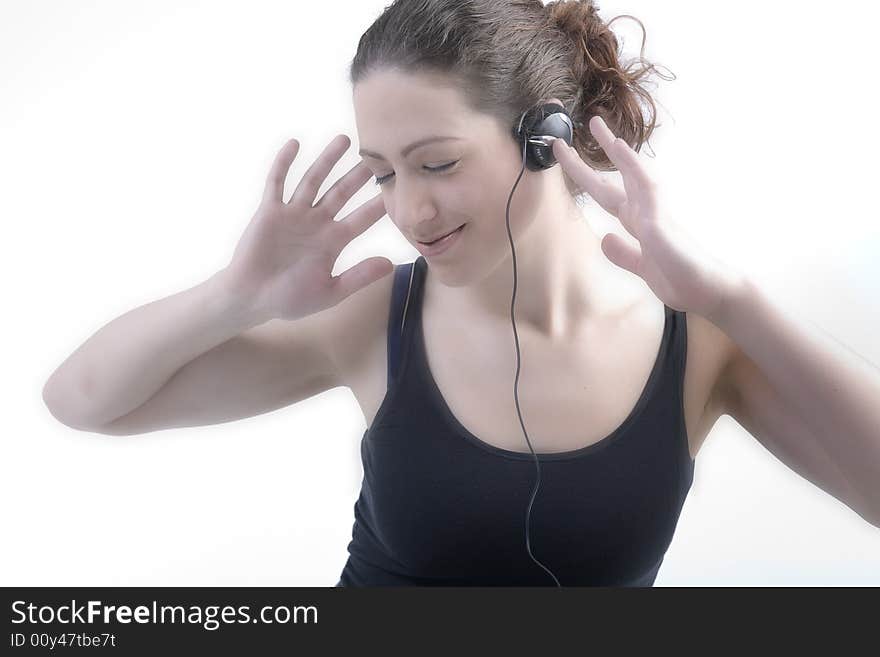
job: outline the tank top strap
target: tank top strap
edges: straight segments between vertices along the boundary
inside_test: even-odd
[[[670,340],[668,347],[671,352],[673,387],[676,391],[680,400],[683,399],[684,385],[684,379],[687,355],[687,315],[685,311],[676,310],[664,304],[668,316],[672,324]]]
[[[425,263],[421,255],[416,261],[395,266],[387,334],[388,373],[387,378],[389,387],[396,381],[407,345],[410,341],[405,338],[411,331],[407,331],[411,326],[417,311],[415,307],[420,297],[421,283],[424,277]]]
[[[670,351],[669,358],[671,364],[670,387],[673,392],[679,418],[683,462],[685,466],[684,474],[687,480],[682,482],[682,499],[687,492],[693,477],[694,460],[690,456],[685,420],[684,403],[684,385],[687,360],[687,312],[673,309],[667,305],[666,310],[672,325],[672,333],[668,347]]]
[[[675,315],[676,325],[675,335],[673,341],[673,346],[678,366],[677,368],[683,384],[684,372],[686,363],[687,349],[687,315],[686,311],[672,310],[667,305],[667,309]]]

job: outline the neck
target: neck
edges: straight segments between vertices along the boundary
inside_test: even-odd
[[[514,313],[517,328],[550,340],[563,340],[576,334],[588,321],[618,313],[634,298],[632,294],[622,295],[628,277],[632,283],[633,275],[611,264],[601,251],[600,238],[594,233],[583,215],[577,210],[534,221],[529,228],[515,243],[517,280]],[[465,316],[475,315],[510,323],[513,288],[513,258],[507,241],[505,255],[485,278],[465,287],[448,287],[439,282],[432,284],[430,274],[425,282],[427,292],[444,307]]]

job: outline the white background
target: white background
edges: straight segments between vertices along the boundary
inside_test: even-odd
[[[359,159],[347,69],[360,36],[387,3],[383,0],[313,3],[283,1],[209,2],[154,0],[147,2],[4,1],[0,10],[0,214],[3,218],[4,404],[0,490],[3,498],[0,585],[334,586],[344,565],[362,473],[359,452],[364,419],[349,389],[341,387],[287,408],[238,422],[120,437],[78,432],[57,422],[42,404],[41,388],[56,366],[99,328],[128,310],[194,286],[225,265],[258,203],[272,158],[287,138],[298,137],[302,150],[287,179],[287,195],[333,135],[347,133],[353,144],[321,192]],[[658,121],[651,166],[679,220],[718,255],[748,271],[800,318],[813,322],[874,363],[879,363],[880,236],[875,203],[876,91],[871,73],[880,11],[863,2],[778,2],[749,7],[676,1],[600,4],[601,17],[634,14],[647,28],[646,58],[675,72],[675,82],[657,81]],[[880,530],[787,468],[729,417],[720,420],[697,457],[695,480],[656,585],[880,585]],[[342,252],[334,274],[373,254],[406,263],[418,256],[386,216]],[[623,19],[612,26],[623,39],[625,57],[637,56],[642,34],[636,23]],[[595,204],[584,211],[605,230],[620,230]],[[342,212],[348,212],[378,191],[368,183]]]

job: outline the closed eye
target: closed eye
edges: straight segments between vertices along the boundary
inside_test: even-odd
[[[431,172],[436,172],[443,171],[449,169],[460,161],[457,160],[456,161],[435,167],[431,167],[425,166],[423,168]],[[375,183],[381,186],[391,178],[394,174],[394,173],[383,176],[379,177],[379,176],[374,177]]]

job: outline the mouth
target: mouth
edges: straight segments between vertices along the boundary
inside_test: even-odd
[[[455,229],[433,240],[428,242],[424,242],[417,240],[420,244],[431,245],[458,231],[463,228],[465,224],[463,224]]]

